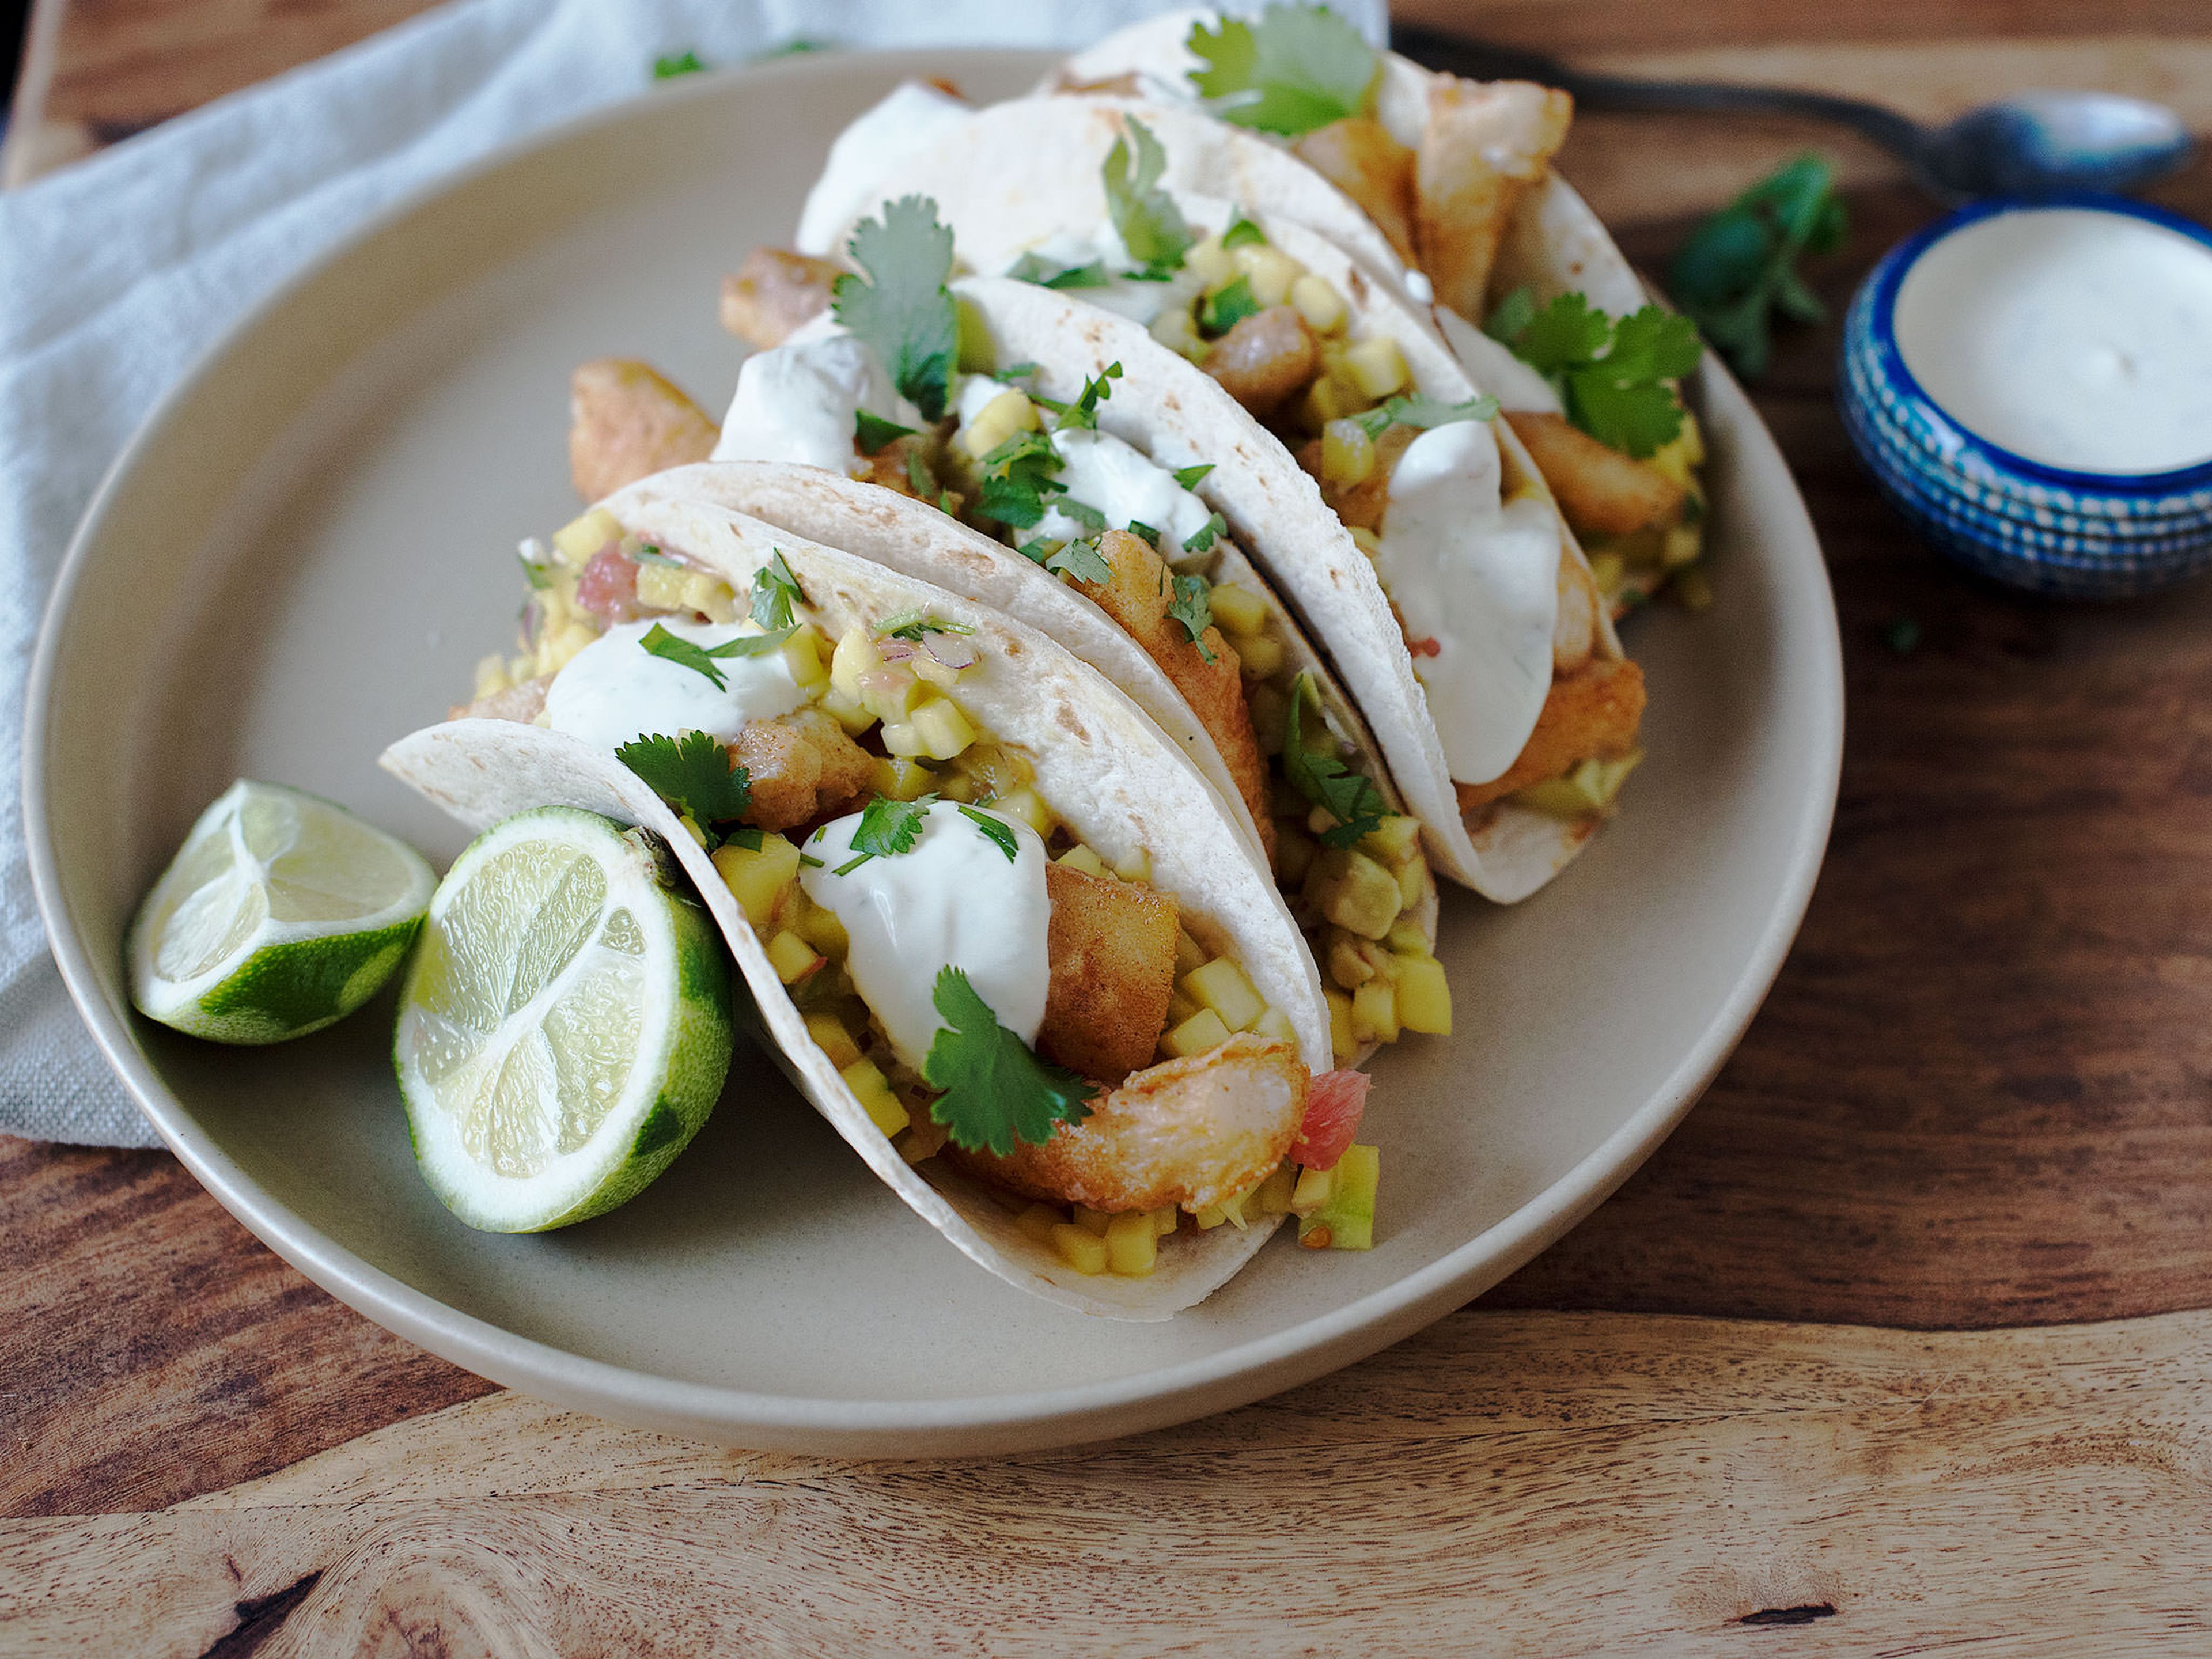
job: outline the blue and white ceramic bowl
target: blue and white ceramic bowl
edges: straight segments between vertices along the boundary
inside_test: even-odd
[[[1891,250],[1861,287],[1846,317],[1838,398],[1849,435],[1884,494],[1939,548],[1964,564],[2002,582],[2033,591],[2072,596],[2121,597],[2163,588],[2212,566],[2212,460],[2168,471],[2136,475],[2068,471],[2028,459],[1968,430],[1930,397],[1906,367],[1893,327],[1898,294],[1916,261],[1942,238],[1993,216],[2056,208],[2088,209],[2129,215],[2185,235],[2212,250],[2212,231],[2158,209],[2117,197],[2086,196],[2035,201],[1984,200],[1960,210]]]

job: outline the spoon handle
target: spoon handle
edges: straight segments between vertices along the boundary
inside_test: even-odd
[[[1808,90],[1721,82],[1645,80],[1586,73],[1542,54],[1468,39],[1449,31],[1420,25],[1392,23],[1391,47],[1427,67],[1479,79],[1528,79],[1567,90],[1581,109],[1626,112],[1725,112],[1792,115],[1844,125],[1916,167],[1923,161],[1928,130],[1895,111],[1863,100]]]

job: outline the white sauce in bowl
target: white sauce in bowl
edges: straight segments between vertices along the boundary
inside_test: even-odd
[[[1906,367],[1932,399],[1972,433],[2033,462],[2073,471],[2118,476],[2162,472],[2212,459],[2212,250],[2181,233],[2125,215],[2078,207],[2007,211],[1964,226],[1932,244],[1917,258],[1898,289],[1893,333]]]

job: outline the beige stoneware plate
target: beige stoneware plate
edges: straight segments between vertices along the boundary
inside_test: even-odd
[[[1588,1213],[1666,1136],[1722,1063],[1777,972],[1811,890],[1833,805],[1843,721],[1837,623],[1813,530],[1774,444],[1732,382],[1709,370],[1699,392],[1712,442],[1715,607],[1699,617],[1662,607],[1627,628],[1652,684],[1648,751],[1619,821],[1555,884],[1511,910],[1450,895],[1441,951],[1455,979],[1459,1036],[1407,1041],[1382,1057],[1364,1139],[1385,1149],[1376,1249],[1311,1255],[1280,1239],[1209,1303],[1162,1326],[1092,1322],[1021,1296],[968,1264],[883,1188],[761,1058],[742,1050],[714,1120],[665,1177],[615,1215],[544,1237],[483,1237],[450,1218],[415,1174],[388,1057],[391,997],[329,1031],[274,1050],[223,1050],[146,1024],[128,1010],[121,940],[134,905],[204,805],[241,773],[321,792],[447,860],[464,838],[374,765],[389,739],[435,719],[512,627],[520,590],[508,549],[574,511],[565,474],[566,375],[588,356],[646,356],[719,409],[740,355],[714,320],[718,277],[757,241],[785,240],[831,136],[903,73],[947,76],[986,98],[1026,87],[1043,61],[1028,53],[809,58],[669,85],[636,103],[517,148],[384,219],[251,313],[168,398],[116,467],[84,523],[54,596],[31,682],[26,801],[36,886],[62,969],[98,1041],[168,1144],[233,1214],[319,1285],[406,1338],[502,1383],[610,1416],[709,1439],[834,1455],[1001,1452],[1146,1429],[1252,1400],[1356,1359],[1411,1333],[1512,1272]]]

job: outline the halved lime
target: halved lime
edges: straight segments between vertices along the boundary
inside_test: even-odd
[[[485,1231],[537,1231],[581,1220],[625,1202],[660,1174],[704,1121],[721,1089],[732,1054],[731,981],[726,947],[701,906],[681,893],[665,849],[648,833],[570,807],[544,807],[514,815],[489,829],[460,855],[436,890],[403,993],[393,1054],[418,1163],[428,1184],[460,1219]]]
[[[435,878],[414,850],[328,801],[287,787],[240,780],[204,811],[137,913],[127,945],[134,1003],[147,1017],[198,1036],[240,1044],[268,1044],[319,1030],[353,1011],[380,988],[401,963],[421,922]]]

